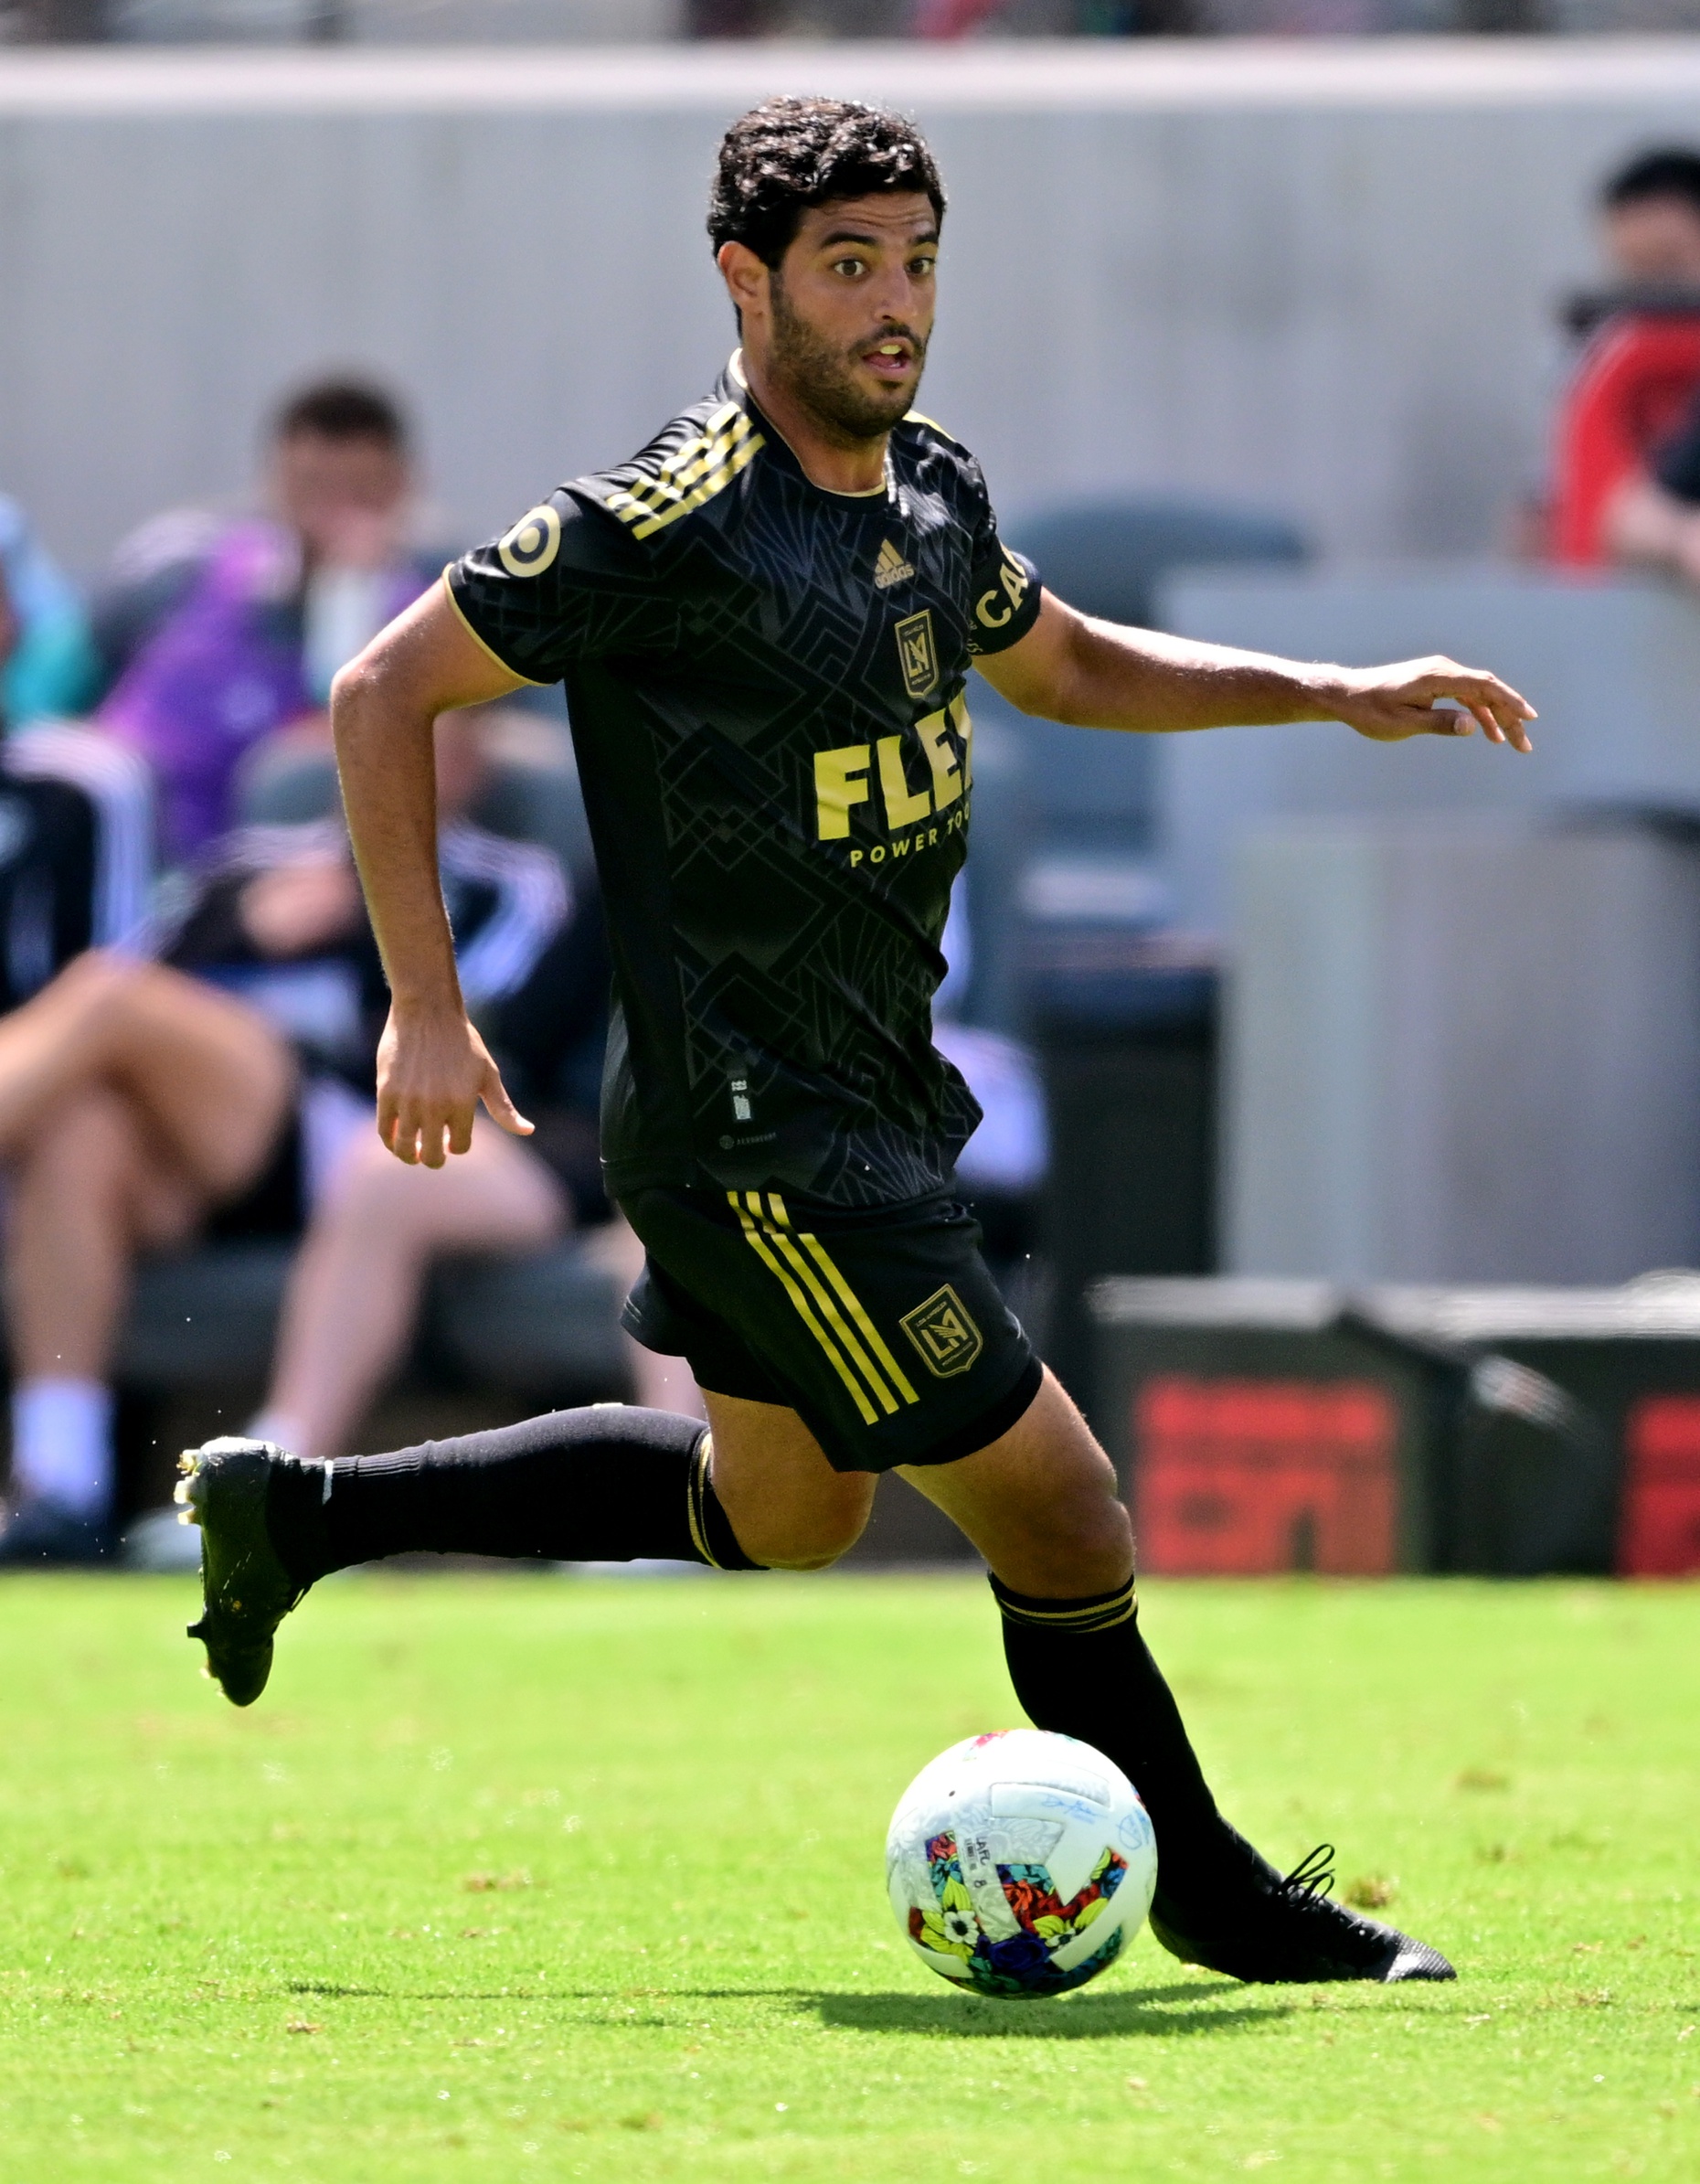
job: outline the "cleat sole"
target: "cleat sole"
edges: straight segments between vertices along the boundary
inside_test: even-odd
[[[207,1647],[207,1673],[234,1706],[247,1707],[260,1696],[271,1671],[275,1628],[306,1589],[292,1579],[271,1542],[264,1511],[274,1465],[293,1461],[271,1444],[225,1438],[181,1454],[175,1497],[183,1521],[199,1525],[203,1534],[204,1614],[187,1633]]]

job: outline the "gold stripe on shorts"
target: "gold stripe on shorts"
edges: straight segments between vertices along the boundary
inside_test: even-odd
[[[898,1409],[896,1399],[840,1310],[837,1302],[822,1283],[813,1267],[805,1260],[785,1221],[781,1200],[770,1195],[769,1202],[775,1213],[775,1222],[764,1224],[764,1232],[802,1282],[847,1356],[857,1368],[883,1412],[889,1416]]]
[[[816,1237],[810,1232],[795,1232],[825,1273],[904,1401],[912,1405],[920,1399],[856,1295]],[[769,1206],[779,1229],[791,1230],[790,1216],[781,1197],[776,1193],[769,1193]]]
[[[806,1294],[778,1258],[735,1192],[728,1191],[728,1201],[738,1216],[746,1239],[762,1262],[781,1284],[791,1302],[834,1367],[854,1401],[866,1424],[877,1423],[877,1414],[867,1393],[814,1313]],[[761,1211],[760,1193],[749,1193],[758,1214]]]

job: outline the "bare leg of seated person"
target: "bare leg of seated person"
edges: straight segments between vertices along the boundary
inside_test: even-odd
[[[569,1230],[573,1214],[566,1192],[545,1163],[488,1122],[480,1121],[469,1153],[437,1170],[403,1166],[369,1129],[351,1144],[312,1217],[286,1294],[271,1389],[250,1432],[307,1458],[339,1453],[400,1360],[411,1337],[427,1274],[435,1258],[456,1253],[525,1253],[542,1250]]]
[[[269,1026],[243,1005],[165,967],[90,955],[0,1024],[0,1156],[12,1175],[5,1251],[6,1303],[16,1377],[13,1399],[13,1520],[0,1539],[0,1561],[52,1558],[55,1537],[67,1553],[99,1552],[110,1514],[112,1482],[110,1362],[136,1252],[186,1241],[211,1207],[242,1191],[260,1172],[281,1128],[293,1088],[294,1059]]]

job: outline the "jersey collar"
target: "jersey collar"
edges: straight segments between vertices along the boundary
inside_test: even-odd
[[[888,506],[897,496],[898,488],[889,440],[886,449],[884,483],[880,488],[860,493],[843,493],[819,485],[808,476],[793,449],[754,398],[744,372],[741,348],[734,350],[715,389],[716,401],[729,401],[742,410],[761,428],[773,460],[829,502],[845,503],[868,509]]]

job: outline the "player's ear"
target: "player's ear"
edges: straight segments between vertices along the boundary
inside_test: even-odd
[[[730,298],[740,317],[753,306],[760,309],[767,302],[769,270],[759,255],[746,245],[734,240],[728,240],[721,245],[717,254],[717,262],[728,288]]]

